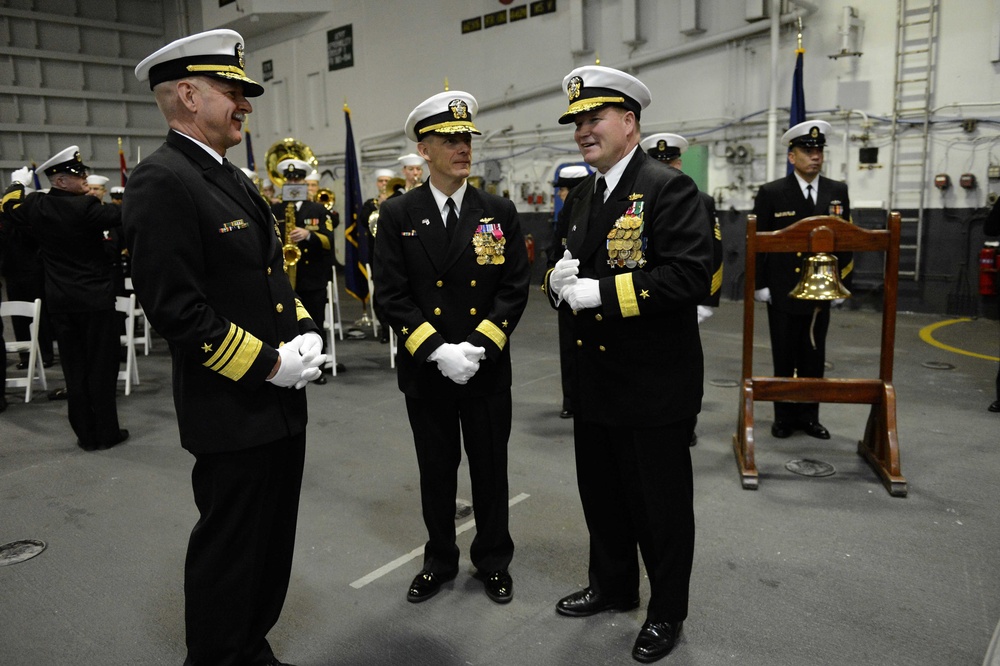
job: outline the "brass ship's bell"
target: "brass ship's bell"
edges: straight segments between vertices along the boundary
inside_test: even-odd
[[[807,258],[803,265],[802,277],[794,289],[788,293],[790,297],[802,300],[827,301],[851,297],[851,292],[841,283],[837,256],[826,253],[818,253]]]

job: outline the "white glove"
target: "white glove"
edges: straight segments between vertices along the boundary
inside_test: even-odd
[[[568,249],[564,251],[563,257],[557,261],[550,276],[549,281],[550,288],[553,294],[560,299],[564,298],[563,293],[563,289],[568,286],[576,283],[579,270],[579,259],[573,259]]]
[[[769,288],[766,287],[761,289],[755,290],[754,295],[754,301],[760,302],[771,303],[771,294]]]
[[[843,298],[838,298],[831,301],[831,305],[834,306],[838,306],[842,305],[845,301],[845,299]]]
[[[459,350],[461,351],[470,362],[478,364],[485,356],[485,348],[481,347],[476,347],[466,340],[457,345]]]
[[[598,280],[589,278],[581,278],[566,292],[565,298],[573,310],[577,310],[600,307],[601,303],[601,298]]]
[[[278,348],[279,358],[279,366],[274,376],[266,381],[280,387],[293,387],[297,389],[303,388],[309,382],[320,377],[322,370],[317,366],[308,366],[304,363],[301,353],[301,347],[304,341],[304,336],[300,335]],[[321,354],[309,360],[313,363],[320,357],[326,358]]]
[[[711,317],[714,313],[714,308],[707,306],[697,305],[697,321],[699,325],[706,320]]]
[[[479,369],[479,363],[470,361],[459,347],[459,345],[447,343],[439,347],[428,357],[428,361],[436,362],[439,370],[443,375],[457,384],[465,385]]]
[[[325,362],[325,355],[321,354],[323,343],[322,337],[318,334],[314,332],[308,332],[301,336],[303,340],[299,350],[304,364],[308,367],[315,367],[317,364],[312,361],[318,356],[323,356]]]
[[[32,171],[29,167],[25,166],[12,172],[11,177],[12,183],[17,182],[26,187],[31,187],[33,183]]]

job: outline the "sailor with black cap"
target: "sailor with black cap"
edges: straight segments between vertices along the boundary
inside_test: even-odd
[[[472,134],[481,134],[473,122],[479,106],[473,95],[460,91],[444,91],[415,106],[403,128],[428,166],[430,177],[425,185],[386,200],[381,206],[376,239],[374,285],[386,323],[394,329],[402,345],[397,358],[398,384],[404,394],[418,461],[423,515],[428,534],[422,570],[413,580],[406,596],[409,602],[421,602],[433,596],[458,573],[459,558],[454,517],[458,471],[463,440],[470,470],[477,531],[469,552],[488,597],[499,604],[511,601],[514,587],[508,569],[514,549],[508,526],[507,447],[512,423],[510,337],[527,303],[529,271],[526,249],[514,203],[469,186],[468,179],[472,164]]]
[[[170,130],[165,143],[132,170],[123,209],[135,290],[151,326],[171,344],[175,401],[181,444],[195,456],[192,484],[200,517],[190,536],[184,569],[187,664],[279,664],[265,637],[279,617],[289,582],[304,458],[307,409],[304,385],[320,376],[323,362],[321,331],[297,297],[284,271],[278,227],[270,209],[249,179],[223,156],[243,139],[242,123],[253,108],[247,98],[261,95],[264,89],[246,75],[243,38],[233,30],[218,29],[181,38],[151,54],[135,68],[138,80],[148,81]]]
[[[406,182],[405,189],[407,191],[422,184],[422,176],[425,163],[424,159],[420,155],[413,153],[409,153],[403,155],[398,158],[402,168],[403,176]]]
[[[641,111],[652,101],[648,88],[634,76],[608,67],[586,66],[571,71],[562,82],[570,104],[558,122],[575,125],[574,138],[586,163],[598,170],[570,193],[560,214],[567,217],[566,251],[546,276],[544,287],[553,306],[571,311],[575,341],[574,434],[579,489],[590,538],[589,586],[558,601],[558,613],[576,618],[610,610],[627,610],[639,606],[639,548],[650,582],[651,594],[644,622],[631,655],[643,663],[661,658],[672,649],[688,612],[688,587],[693,559],[694,527],[690,442],[702,399],[703,361],[695,307],[710,292],[711,226],[693,180],[639,150]]]
[[[26,231],[37,241],[44,269],[45,300],[67,386],[68,416],[79,446],[87,451],[108,448],[128,439],[128,431],[120,428],[116,405],[117,380],[119,361],[119,321],[115,308],[116,292],[110,263],[104,253],[103,230],[121,227],[121,211],[119,207],[102,205],[98,199],[88,195],[87,166],[82,160],[78,146],[72,145],[58,152],[38,167],[52,184],[48,193],[35,192],[25,196],[21,182],[14,182],[3,197],[4,223]]]
[[[830,301],[807,301],[791,298],[788,294],[800,281],[803,262],[808,253],[767,253],[758,255],[755,300],[767,303],[769,328],[775,377],[823,377],[825,368],[825,343],[830,317]],[[851,221],[849,196],[847,184],[821,176],[827,135],[831,132],[831,124],[821,120],[807,120],[792,127],[782,135],[780,142],[786,149],[791,172],[784,177],[761,186],[755,198],[753,212],[757,217],[757,231],[777,231],[812,215],[835,215]],[[774,402],[775,419],[771,431],[774,437],[787,438],[798,429],[817,439],[830,439],[830,432],[818,421],[819,403]],[[837,252],[842,282],[849,287],[853,263],[851,253]]]

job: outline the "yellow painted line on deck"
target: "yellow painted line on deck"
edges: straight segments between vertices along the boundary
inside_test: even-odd
[[[1000,361],[1000,357],[987,355],[960,349],[940,342],[933,338],[933,334],[936,330],[952,324],[973,321],[968,318],[960,318],[956,319],[946,320],[929,325],[920,330],[919,337],[928,344],[943,350],[962,355],[993,361]]]

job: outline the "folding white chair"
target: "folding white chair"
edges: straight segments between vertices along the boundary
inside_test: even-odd
[[[390,367],[395,369],[397,349],[397,338],[394,329],[389,327],[389,340],[390,362]]]
[[[374,285],[372,277],[372,271],[370,263],[365,265],[367,276],[368,291],[369,297],[367,302],[367,306],[371,317],[373,337],[377,339],[379,338],[381,324],[375,313],[374,306]]]
[[[327,318],[327,321],[332,321],[331,330],[336,330],[339,336],[340,340],[344,340],[344,332],[342,323],[342,319],[339,300],[339,291],[336,268],[335,266],[331,271],[332,275],[332,298],[329,298],[331,305],[332,311],[335,316]]]
[[[141,320],[143,327],[143,336],[135,341],[136,345],[143,345],[144,355],[148,357],[151,347],[151,329],[148,321],[145,317],[144,312],[140,304],[137,302],[135,310],[135,317],[137,321]],[[134,293],[132,278],[126,276],[125,281],[125,288],[130,293]]]
[[[120,370],[118,374],[118,381],[125,381],[125,396],[130,395],[132,384],[140,384],[137,369],[135,349],[135,338],[134,334],[135,328],[136,297],[134,293],[127,297],[116,297],[116,310],[125,314],[125,334],[120,336],[121,345],[126,348],[126,365],[124,370]]]
[[[32,302],[24,301],[8,301],[0,303],[0,317],[14,317],[19,316],[31,318],[29,340],[5,342],[5,353],[20,353],[28,350],[29,358],[26,377],[7,378],[4,389],[25,387],[25,403],[30,403],[35,382],[39,382],[41,390],[47,390],[47,381],[39,347],[38,339],[41,311],[41,299],[36,299]]]
[[[334,327],[338,325],[334,321],[334,288],[335,282],[329,281],[327,287],[324,323],[323,327],[326,332],[327,340],[327,360],[325,366],[327,368],[332,368],[332,375],[337,377],[336,341],[335,343]]]

